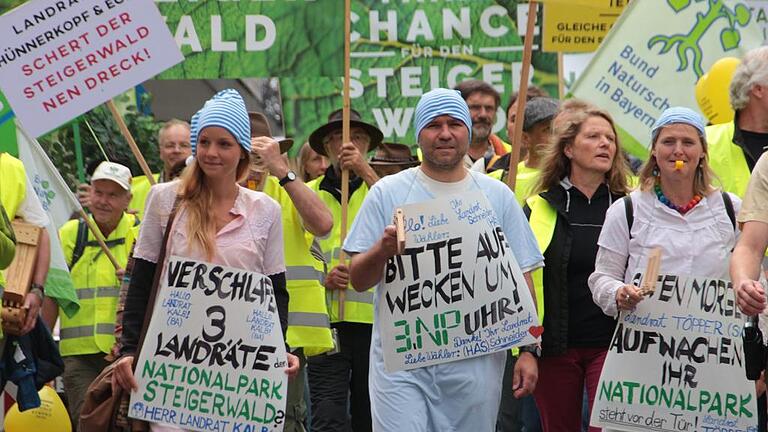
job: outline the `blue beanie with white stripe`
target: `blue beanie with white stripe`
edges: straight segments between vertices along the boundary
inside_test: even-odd
[[[704,120],[700,115],[691,109],[686,107],[677,106],[668,108],[661,114],[652,127],[651,132],[652,143],[655,142],[662,128],[671,124],[684,124],[689,125],[695,128],[701,137],[706,137]]]
[[[466,126],[468,130],[469,142],[471,142],[472,124],[471,118],[468,106],[458,90],[447,89],[443,88],[436,88],[424,94],[418,102],[415,113],[415,130],[416,142],[419,143],[419,136],[422,129],[435,118],[445,114],[463,122]]]
[[[227,130],[247,152],[251,152],[250,129],[250,122],[244,101],[239,93],[233,89],[226,89],[218,92],[210,99],[203,106],[191,119],[191,138],[192,154],[196,155],[196,148],[199,134],[204,128],[214,126],[221,127]]]

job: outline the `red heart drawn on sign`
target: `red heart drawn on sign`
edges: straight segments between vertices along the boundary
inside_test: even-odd
[[[536,338],[537,338],[543,334],[544,330],[544,326],[530,326],[528,330],[529,333]]]

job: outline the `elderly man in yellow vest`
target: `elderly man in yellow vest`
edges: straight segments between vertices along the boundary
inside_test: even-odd
[[[736,116],[732,122],[706,127],[706,140],[709,147],[708,151],[709,165],[718,176],[724,191],[732,192],[743,198],[750,178],[750,173],[758,160],[768,146],[768,45],[748,51],[734,72],[730,86],[730,100]]]
[[[334,226],[329,237],[317,239],[330,269],[325,278],[332,327],[338,336],[337,353],[309,358],[308,374],[312,407],[312,422],[311,429],[315,432],[344,431],[352,430],[362,432],[371,430],[371,419],[368,383],[369,352],[373,319],[373,289],[363,292],[350,289],[348,266],[339,263],[341,211],[342,168],[350,171],[347,227],[351,225],[369,189],[379,178],[366,160],[366,154],[380,145],[383,135],[378,128],[362,121],[358,113],[351,110],[350,133],[351,142],[342,143],[342,111],[338,110],[329,116],[328,123],[315,130],[309,137],[310,146],[318,153],[330,158],[331,164],[324,175],[307,184],[316,192],[333,214]],[[339,304],[344,291],[344,315],[341,317]]]
[[[280,204],[282,211],[282,217],[287,286],[290,297],[286,341],[293,353],[299,357],[301,369],[297,377],[288,382],[284,432],[303,432],[306,418],[306,405],[304,401],[304,377],[307,357],[322,354],[332,349],[333,345],[327,308],[325,302],[325,290],[322,284],[324,273],[323,264],[311,255],[305,232],[321,237],[326,236],[334,225],[330,211],[315,193],[305,185],[289,167],[284,155],[294,142],[290,139],[273,138],[266,118],[262,113],[250,112],[252,144],[252,164],[247,186],[257,188],[261,185],[264,192]]]
[[[163,171],[154,175],[156,182],[160,183],[172,180],[174,168],[179,164],[183,162],[191,155],[190,132],[190,126],[187,122],[175,119],[171,119],[162,126],[158,133],[158,146],[159,156],[163,164]],[[129,205],[130,209],[135,210],[140,219],[143,217],[145,201],[151,185],[146,176],[137,176],[132,183],[132,192],[133,196]]]
[[[19,217],[29,223],[44,228],[50,222],[35,193],[21,161],[6,153],[0,153],[0,201],[6,212],[9,220]],[[33,327],[43,304],[44,286],[50,263],[50,241],[47,230],[43,229],[38,249],[37,257],[30,294],[25,297],[25,305],[29,310],[22,334],[29,332]],[[0,287],[5,286],[5,281],[1,272],[0,275]]]
[[[88,386],[108,363],[105,357],[110,352],[114,342],[115,316],[119,292],[120,280],[113,265],[99,245],[94,234],[87,229],[85,221],[71,220],[64,224],[58,231],[81,307],[77,314],[70,318],[61,312],[60,349],[65,364],[64,383],[69,405],[70,416],[74,425],[78,424],[79,415]],[[138,222],[136,217],[125,212],[131,199],[130,187],[132,178],[128,167],[111,162],[102,162],[91,177],[90,203],[91,217],[106,241],[107,246],[121,268],[125,268],[135,237],[134,225]]]

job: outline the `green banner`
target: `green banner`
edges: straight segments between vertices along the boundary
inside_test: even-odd
[[[388,140],[415,146],[412,124],[416,104],[423,93],[435,87],[454,87],[457,83],[470,78],[482,79],[495,87],[503,95],[494,131],[504,136],[506,116],[504,111],[511,92],[518,88],[522,59],[522,41],[515,19],[516,2],[482,0],[443,2],[421,2],[358,0],[352,2],[351,106],[362,114],[363,119],[378,126]],[[303,141],[316,128],[326,122],[328,114],[342,106],[343,79],[339,78],[290,77],[280,79],[287,133]],[[555,94],[557,85],[557,65],[555,55],[534,52],[532,81]],[[516,21],[524,22],[525,16]]]
[[[18,154],[16,134],[16,129],[14,119],[14,114],[4,95],[0,92],[0,152],[7,152],[17,156]]]
[[[265,1],[215,1],[163,0],[156,3],[178,45],[185,56],[185,61],[161,74],[158,78],[173,79],[257,78],[295,76],[343,76],[343,10],[343,1],[284,0]]]

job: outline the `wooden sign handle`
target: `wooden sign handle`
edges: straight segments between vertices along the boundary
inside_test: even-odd
[[[117,108],[113,101],[111,99],[106,103],[123,136],[126,140],[131,150],[148,180],[151,186],[155,186],[156,182],[152,173],[147,163],[142,154]]]

